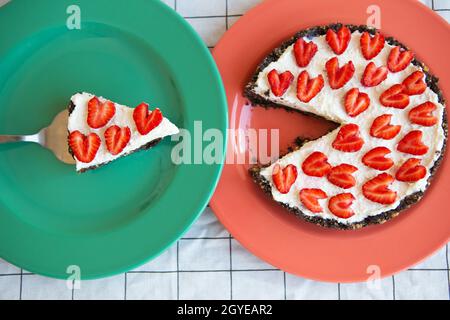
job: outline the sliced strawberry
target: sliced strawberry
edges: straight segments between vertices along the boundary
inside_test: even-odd
[[[96,129],[100,128],[106,125],[115,114],[115,107],[114,103],[110,101],[106,101],[102,103],[97,97],[94,97],[88,101],[88,109],[87,122],[90,127]]]
[[[397,192],[393,191],[389,189],[389,185],[394,181],[394,178],[390,175],[386,173],[383,173],[368,181],[364,184],[362,188],[364,196],[371,201],[382,204],[391,204],[395,202],[397,197]]]
[[[339,55],[346,51],[346,50],[348,46],[351,38],[351,33],[349,29],[345,26],[343,26],[336,32],[329,28],[326,34],[326,40],[328,43],[330,47],[335,53],[335,54]]]
[[[111,154],[116,155],[122,152],[122,151],[126,146],[130,140],[131,135],[131,131],[129,127],[120,127],[115,125],[110,127],[106,130],[104,134],[106,145],[108,150]]]
[[[347,219],[353,216],[354,214],[353,210],[350,208],[355,198],[351,193],[343,193],[337,195],[330,198],[328,205],[329,210],[336,216],[340,218]]]
[[[438,121],[437,117],[433,116],[433,114],[432,114],[437,108],[435,104],[431,102],[426,102],[422,104],[417,106],[410,110],[409,114],[409,118],[412,123],[420,125],[429,127],[430,126],[434,126]]]
[[[100,137],[94,133],[90,133],[87,137],[78,130],[70,133],[68,139],[68,143],[74,155],[80,162],[89,163],[94,160],[101,143]]]
[[[314,213],[319,213],[323,212],[323,210],[318,200],[321,199],[325,199],[327,198],[327,194],[323,191],[320,189],[302,189],[299,194],[299,196],[300,200],[305,207],[309,210]]]
[[[377,56],[381,51],[384,48],[385,42],[384,36],[379,33],[377,33],[373,36],[371,36],[366,30],[361,36],[360,41],[361,49],[363,56],[367,59],[365,60],[370,60]]]
[[[422,137],[423,135],[421,131],[417,130],[414,130],[410,132],[398,143],[397,148],[397,150],[401,152],[410,154],[415,155],[423,155],[427,153],[429,148],[425,145],[424,145],[422,141]]]
[[[362,137],[361,139],[358,125],[354,124],[348,124],[343,126],[342,126],[338,133],[336,138],[332,145],[334,149],[344,152],[354,152],[359,151],[362,147],[364,143]]]
[[[408,94],[404,92],[404,85],[400,84],[396,84],[391,87],[385,91],[380,95],[380,102],[383,106],[387,107],[391,107],[399,109],[403,109],[407,107],[408,106],[410,101],[409,96]]]
[[[291,164],[282,169],[280,165],[276,164],[273,169],[272,178],[274,184],[278,191],[283,194],[287,194],[290,190],[292,186],[295,182],[297,178],[297,167]]]
[[[315,55],[318,49],[317,45],[313,42],[306,42],[303,38],[299,38],[296,42],[294,46],[294,53],[298,66],[302,68],[307,66]]]
[[[405,69],[410,64],[414,57],[413,53],[409,51],[401,49],[401,48],[397,46],[392,49],[389,55],[388,59],[388,63],[387,65],[389,70],[394,73],[399,72]]]
[[[327,175],[331,171],[331,166],[328,162],[328,159],[326,155],[320,152],[314,152],[307,157],[304,161],[302,165],[302,169],[304,173],[310,176],[318,177],[322,177]]]
[[[350,188],[356,185],[356,179],[351,175],[359,169],[349,164],[342,164],[332,168],[330,172],[327,177],[328,180],[333,184],[341,188],[346,189]]]
[[[293,74],[289,71],[284,72],[280,74],[274,69],[268,73],[268,79],[271,89],[272,92],[275,96],[280,97],[284,95],[285,93],[289,88],[294,79],[294,78]]]
[[[401,129],[401,125],[392,125],[391,122],[392,115],[390,114],[384,114],[384,115],[377,117],[374,121],[371,127],[370,132],[371,136],[375,137],[376,138],[387,140],[393,139],[399,133]]]
[[[388,74],[388,70],[386,66],[377,67],[374,62],[370,62],[366,67],[362,77],[361,82],[365,87],[371,87],[379,85],[382,82],[387,78]]]
[[[393,160],[389,158],[384,157],[392,152],[388,148],[384,147],[377,147],[368,152],[363,156],[362,161],[365,165],[371,168],[382,171],[387,170],[393,166],[394,164]]]
[[[425,84],[424,78],[425,76],[423,72],[419,71],[415,71],[403,81],[404,88],[403,93],[410,95],[408,96],[417,95],[424,93],[427,87],[426,82]]]
[[[358,88],[354,88],[350,90],[349,90],[345,98],[345,103],[344,103],[347,114],[351,117],[355,117],[357,116],[366,110],[367,110],[370,104],[370,100],[369,96],[365,93],[360,92]]]
[[[421,165],[420,166],[420,161],[421,160],[412,158],[408,160],[399,168],[399,169],[396,174],[396,179],[403,182],[416,182],[422,179],[426,176],[427,171],[425,167]]]
[[[158,126],[163,120],[163,116],[160,110],[157,107],[155,110],[151,111],[148,110],[148,104],[142,103],[136,107],[133,112],[133,118],[136,125],[137,130],[141,135],[145,135]]]
[[[322,75],[320,75],[315,78],[310,78],[310,77],[307,71],[303,71],[298,77],[297,88],[297,96],[299,100],[306,103],[313,99],[322,89],[324,85],[324,80]]]
[[[342,67],[339,67],[339,60],[335,57],[327,61],[326,66],[327,73],[330,86],[333,89],[338,89],[342,87],[354,76],[355,68],[352,61],[350,61]]]

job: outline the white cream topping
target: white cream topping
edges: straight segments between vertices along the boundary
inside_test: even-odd
[[[100,138],[102,142],[94,160],[89,163],[84,163],[76,159],[76,167],[77,171],[90,167],[105,163],[116,159],[132,151],[133,151],[150,142],[157,139],[176,134],[179,132],[178,128],[166,118],[155,128],[146,135],[141,135],[137,130],[133,117],[133,108],[131,108],[115,103],[115,115],[104,127],[97,129],[90,128],[87,123],[88,101],[95,96],[91,94],[83,92],[84,93],[78,93],[71,97],[71,100],[75,106],[74,111],[69,115],[68,128],[69,132],[77,130],[86,135],[92,132],[96,133]],[[117,155],[112,155],[107,149],[104,136],[106,129],[114,125],[121,127],[129,126],[131,133],[129,144]],[[97,98],[104,103],[107,99],[101,97]]]
[[[304,38],[308,42],[313,41],[318,47],[318,51],[306,68],[298,68],[293,51],[293,45],[286,49],[278,61],[272,62],[258,76],[255,92],[271,101],[296,109],[313,113],[341,124],[356,123],[360,128],[361,136],[365,142],[360,152],[352,153],[341,152],[332,148],[332,143],[335,139],[339,129],[305,145],[299,150],[287,155],[261,171],[261,175],[271,183],[274,200],[299,209],[307,215],[317,216],[301,204],[298,194],[302,188],[319,188],[326,192],[329,198],[337,194],[348,192],[352,193],[356,199],[351,206],[355,215],[348,219],[339,218],[333,215],[328,208],[328,200],[319,200],[324,212],[319,214],[321,218],[337,220],[345,225],[361,221],[369,216],[373,216],[397,207],[402,199],[416,192],[425,190],[431,169],[441,153],[445,139],[442,124],[444,106],[440,103],[437,95],[429,88],[421,95],[411,96],[409,106],[404,109],[386,108],[379,103],[380,94],[395,84],[400,83],[413,72],[422,69],[411,64],[403,71],[396,73],[389,72],[387,79],[378,86],[369,88],[363,87],[360,81],[368,61],[363,57],[360,48],[360,37],[361,33],[358,31],[353,33],[347,50],[338,57],[340,67],[351,60],[355,67],[355,73],[351,80],[342,88],[333,91],[329,85],[325,65],[330,58],[336,56],[326,41],[325,36],[321,36],[310,39]],[[364,154],[378,146],[386,146],[392,153],[388,155],[396,164],[386,172],[394,176],[400,166],[409,158],[421,158],[421,164],[427,168],[427,177],[415,183],[406,183],[395,180],[390,186],[391,190],[397,191],[397,201],[389,206],[373,202],[365,198],[361,188],[364,183],[382,172],[366,167],[361,161]],[[282,97],[276,97],[271,91],[266,75],[274,69],[280,72],[289,71],[293,73],[296,79],[302,71],[306,69],[311,77],[323,75],[325,82],[324,89],[307,104],[301,102],[296,95],[296,80]],[[350,189],[342,189],[330,183],[327,179],[308,176],[301,170],[301,164],[313,151],[319,151],[327,155],[329,163],[333,166],[346,163],[356,166],[359,170],[353,175],[358,183]],[[285,165],[294,164],[298,170],[298,178],[288,194],[281,194],[272,183],[272,172],[275,164]],[[401,124],[402,130],[393,140],[383,140],[372,137],[369,132],[373,119],[384,114],[393,114],[391,124]],[[365,112],[354,118],[347,115],[343,102],[345,94],[351,89],[355,87],[369,95],[371,102],[370,106]],[[427,154],[420,157],[402,153],[396,150],[398,142],[411,130],[420,130],[423,134],[423,143],[429,147]],[[438,109],[433,113],[438,119],[438,124],[432,127],[428,127],[412,124],[408,118],[409,111],[414,107],[428,101],[435,103]],[[387,43],[379,55],[371,60],[379,67],[387,64],[388,56],[393,46]]]

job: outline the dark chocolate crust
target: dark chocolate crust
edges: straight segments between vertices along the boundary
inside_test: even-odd
[[[258,76],[270,63],[277,61],[286,49],[293,44],[300,38],[305,37],[314,37],[324,35],[330,29],[337,30],[341,28],[343,24],[337,23],[324,26],[313,27],[299,32],[293,37],[271,52],[258,67],[244,91],[244,95],[249,99],[252,104],[268,108],[272,107],[279,108],[283,108],[291,112],[299,112],[303,114],[312,115],[320,118],[320,116],[275,103],[255,93],[254,90]],[[333,220],[327,219],[317,216],[311,216],[306,214],[297,208],[291,207],[284,203],[277,202],[282,206],[299,217],[307,221],[323,227],[345,230],[352,230],[362,228],[374,224],[382,224],[399,215],[400,212],[410,207],[422,199],[424,192],[419,191],[404,198],[396,208],[387,211],[374,216],[370,216],[361,221],[350,224],[346,224]],[[416,66],[422,68],[426,76],[426,81],[429,88],[437,94],[440,103],[445,106],[445,102],[443,94],[438,85],[438,78],[431,74],[428,67],[419,60],[415,59],[411,62]],[[425,191],[427,190],[443,159],[447,144],[448,130],[447,113],[444,108],[442,126],[444,133],[444,144],[438,158],[430,170],[430,174]],[[253,179],[263,190],[268,195],[274,200],[272,194],[272,187],[268,180],[260,175],[260,171],[271,164],[254,166],[248,170]],[[377,30],[366,26],[346,25],[352,33],[356,31],[364,32],[365,31],[374,34]],[[391,36],[385,39],[389,44],[399,46],[405,49],[409,49]],[[299,149],[308,141],[298,139],[299,142],[289,153]]]
[[[146,150],[147,150],[153,147],[159,143],[162,139],[163,138],[159,138],[149,142],[139,148],[124,154],[120,157],[123,157],[134,153],[139,151]],[[92,170],[99,168],[108,164],[113,161],[110,161],[97,165],[81,169],[76,172],[83,173],[87,171]],[[75,106],[72,101],[71,101],[68,106],[69,116],[73,111],[75,107]],[[74,158],[75,159],[72,149],[68,145],[69,151],[69,152]]]

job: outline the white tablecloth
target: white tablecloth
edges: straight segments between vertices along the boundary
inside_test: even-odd
[[[151,262],[135,270],[105,279],[81,282],[81,289],[69,289],[65,281],[50,279],[27,272],[0,260],[0,299],[207,299],[446,299],[450,299],[449,264],[450,255],[447,245],[426,261],[399,274],[382,280],[374,285],[364,283],[346,284],[335,284],[316,282],[287,274],[258,259],[248,252],[225,231],[208,207],[193,228],[179,241],[159,257]],[[208,47],[213,47],[227,29],[243,14],[262,0],[164,0],[167,4],[178,11],[199,33]],[[422,0],[450,22],[450,0]],[[0,0],[0,6],[6,1]]]

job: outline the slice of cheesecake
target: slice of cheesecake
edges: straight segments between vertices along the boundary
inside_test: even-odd
[[[180,130],[165,117],[159,109],[149,110],[147,103],[141,103],[134,109],[85,92],[72,95],[69,108],[68,130],[69,134],[68,138],[69,152],[73,155],[76,162],[76,171],[81,172],[97,168],[119,158],[140,150],[148,149],[158,143],[164,137],[177,134]]]

